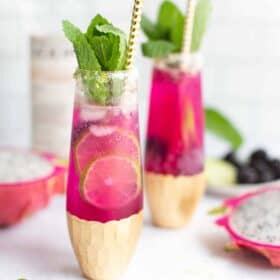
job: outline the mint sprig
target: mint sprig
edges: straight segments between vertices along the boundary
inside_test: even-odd
[[[201,0],[197,2],[196,10],[194,20],[194,27],[193,31],[192,40],[191,50],[194,52],[198,51],[200,49],[203,38],[206,32],[209,21],[212,11],[212,5],[210,1],[208,0]]]
[[[147,16],[143,15],[142,16],[141,23],[141,27],[143,31],[150,40],[159,40],[163,38],[164,37],[164,33],[160,26],[156,24],[153,23]]]
[[[141,22],[141,28],[149,40],[142,47],[143,53],[145,56],[155,58],[165,56],[171,53],[177,53],[182,51],[184,30],[185,16],[175,4],[170,1],[164,1],[160,7],[156,23],[152,22],[148,17],[144,15]],[[212,10],[211,0],[198,0],[195,13],[191,51],[195,52],[200,49]]]
[[[127,45],[126,36],[124,32],[117,28],[111,25],[108,24],[100,26],[97,26],[96,29],[101,34],[107,37],[109,41],[108,41],[111,48],[111,57],[109,58],[107,66],[108,66],[108,70],[112,71],[113,70],[123,70],[125,66],[125,64]]]
[[[97,26],[108,25],[106,24],[111,24],[110,22],[99,14],[97,14],[91,21],[91,22],[87,29],[86,35],[88,39],[92,38],[93,36],[98,35],[97,29],[96,31]]]
[[[165,56],[174,51],[176,47],[171,43],[167,41],[161,40],[158,40],[154,41],[149,41],[146,43],[142,44],[142,51],[145,56],[154,57],[161,57]]]
[[[82,33],[78,28],[68,21],[63,21],[63,29],[66,36],[72,43],[76,54],[80,69],[86,70],[107,71],[113,71],[124,70],[124,63],[126,55],[127,43],[126,34],[121,30],[114,26],[106,19],[100,15],[93,18],[87,29],[87,33]]]
[[[232,148],[232,149],[237,150],[243,143],[243,138],[240,132],[227,117],[220,112],[212,108],[206,108],[205,111],[206,123],[206,127],[207,131],[216,136],[224,140],[230,144]]]
[[[97,71],[101,70],[101,66],[97,59],[96,55],[85,35],[76,27],[71,23],[68,21],[63,21],[63,30],[66,36],[72,43],[73,44],[77,59],[78,63],[80,69],[87,70],[97,70]]]
[[[121,30],[113,25],[105,18],[98,14],[97,16],[93,18],[87,29],[86,33],[84,33],[78,28],[68,21],[63,21],[63,30],[66,36],[73,45],[75,53],[77,58],[79,69],[87,71],[96,71],[100,74],[91,74],[83,75],[83,84],[86,94],[95,102],[101,105],[107,104],[116,94],[119,95],[119,91],[120,86],[115,87],[115,84],[120,84],[119,80],[115,82],[110,80],[109,74],[102,73],[102,71],[115,71],[124,70],[127,50],[127,41],[126,34]]]

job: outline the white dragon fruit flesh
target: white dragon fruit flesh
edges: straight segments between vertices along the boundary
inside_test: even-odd
[[[64,193],[65,187],[65,182],[66,168],[55,156],[45,153],[36,153],[31,151],[12,149],[0,149],[0,227],[9,226],[17,223],[41,209],[47,206],[52,196],[56,194]]]
[[[239,248],[244,248],[252,250],[266,257],[270,261],[273,266],[280,267],[280,187],[269,187],[244,195],[240,197],[224,201],[223,207],[226,211],[226,215],[216,221],[216,224],[225,228],[231,237],[233,244]]]

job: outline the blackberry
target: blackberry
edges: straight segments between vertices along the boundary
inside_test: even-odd
[[[259,178],[257,171],[253,168],[249,166],[242,166],[238,171],[238,183],[245,184],[253,184],[257,182],[258,182]]]
[[[259,183],[264,183],[268,182],[273,181],[276,177],[274,173],[271,169],[265,169],[263,170],[258,172],[259,176]]]
[[[276,178],[276,174],[274,170],[269,164],[268,162],[261,160],[255,160],[255,162],[251,164],[251,167],[255,169],[257,172],[259,176],[258,184],[259,183],[263,183],[271,181],[275,179]]]
[[[252,153],[249,160],[250,164],[252,165],[256,162],[262,161],[263,162],[267,162],[268,160],[268,156],[265,150],[261,149],[258,149],[253,152]]]
[[[280,160],[278,159],[274,159],[270,161],[270,166],[274,171],[276,179],[280,179]]]
[[[234,165],[235,167],[240,168],[241,166],[241,165],[236,156],[236,153],[234,151],[230,151],[230,152],[226,154],[223,158],[223,160],[224,160]]]
[[[253,168],[258,172],[263,172],[263,171],[271,169],[269,165],[266,161],[260,160],[256,160],[248,165],[251,165],[249,166]]]
[[[146,145],[148,153],[152,153],[153,155],[158,156],[163,159],[166,157],[167,151],[167,146],[160,138],[156,137],[149,137],[147,141],[147,145]]]

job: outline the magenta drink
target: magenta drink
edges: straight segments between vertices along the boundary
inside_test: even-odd
[[[152,209],[153,219],[157,225],[171,227],[176,227],[185,224],[187,219],[203,187],[204,149],[203,141],[204,127],[204,117],[202,101],[201,78],[201,60],[198,54],[184,57],[179,55],[173,55],[168,58],[158,61],[155,65],[153,73],[147,134],[146,156],[145,165],[148,196],[149,205]],[[160,214],[162,210],[168,215]],[[169,195],[164,197],[167,192]],[[174,199],[172,195],[177,196]],[[188,196],[191,200],[185,198]]]
[[[142,208],[142,204],[140,156],[140,152],[138,124],[138,114],[137,107],[130,104],[122,104],[115,106],[101,106],[88,103],[81,95],[75,99],[73,124],[69,175],[67,208],[68,212],[82,219],[92,221],[105,222],[123,219],[139,212]],[[134,99],[133,94],[128,98]]]
[[[201,75],[200,71],[190,72],[186,72],[182,69],[161,69],[160,66],[154,69],[150,102],[150,107],[147,138],[146,170],[152,172],[163,174],[170,174],[176,176],[183,175],[190,176],[202,172],[203,168],[203,136],[204,122],[202,104],[201,81]]]
[[[142,185],[138,118],[137,99],[137,89],[135,73],[126,71],[118,72],[108,72],[92,73],[85,71],[80,71],[76,74],[77,86],[74,107],[72,137],[67,195],[67,206],[69,230],[74,249],[84,274],[91,279],[115,279],[119,277],[132,254],[139,235],[142,222]],[[98,95],[102,91],[111,91],[110,100],[106,100],[104,105],[96,104],[91,100],[91,95]],[[103,268],[97,266],[101,264]]]

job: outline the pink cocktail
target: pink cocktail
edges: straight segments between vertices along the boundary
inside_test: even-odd
[[[81,219],[105,223],[114,220],[121,220],[139,212],[142,208],[141,175],[139,161],[140,163],[140,149],[138,137],[138,115],[137,111],[132,111],[128,113],[122,113],[118,108],[110,107],[103,108],[99,106],[84,104],[77,102],[75,104],[69,173],[67,209],[69,213]],[[98,172],[98,177],[94,175]]]
[[[77,73],[77,86],[74,110],[67,197],[67,206],[69,230],[75,252],[78,257],[82,270],[87,277],[97,279],[115,279],[122,273],[133,252],[142,224],[142,190],[141,155],[139,139],[138,111],[137,102],[137,91],[135,74],[131,72],[98,73],[81,72]],[[104,101],[104,105],[96,104],[92,99],[100,94],[108,98]],[[105,269],[98,271],[98,267],[101,263]]]
[[[185,224],[187,216],[190,210],[185,211],[188,207],[193,208],[192,206],[197,199],[195,193],[200,192],[203,187],[204,149],[203,141],[204,129],[204,118],[202,100],[201,79],[200,58],[196,54],[189,57],[183,57],[177,55],[161,60],[155,64],[153,73],[148,124],[145,167],[147,183],[148,197],[149,203],[152,209],[153,219],[157,225],[171,227],[176,227]],[[162,211],[168,213],[173,216],[169,218],[164,215],[157,213]],[[188,194],[191,200],[185,199]],[[168,193],[170,196],[162,197]],[[173,198],[172,194],[176,196],[178,198]]]

